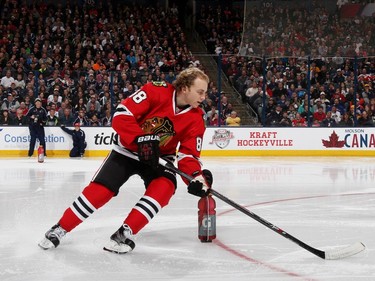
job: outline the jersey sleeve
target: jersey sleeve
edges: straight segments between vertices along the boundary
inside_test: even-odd
[[[42,113],[43,111],[41,118],[43,119],[41,120],[44,125],[47,121],[47,110],[43,108]]]
[[[26,115],[25,116],[29,118],[34,114],[34,107],[33,107],[29,108],[29,109]]]
[[[117,107],[115,113],[113,117],[112,124],[113,129],[115,130],[119,137],[119,144],[133,151],[137,151],[137,147],[134,141],[137,136],[144,134],[143,130],[142,130],[137,121],[143,117],[149,110],[151,105],[154,101],[150,92],[148,83],[139,90],[132,95],[122,101]]]
[[[67,128],[64,126],[62,126],[61,129],[65,132],[72,136],[73,136],[73,130],[71,130]]]
[[[193,123],[194,125],[185,139],[181,141],[177,156],[178,168],[185,173],[194,177],[200,174],[202,169],[202,164],[200,160],[200,156],[202,148],[204,132],[205,132],[205,127],[204,122],[202,116],[199,117],[199,113],[198,116]],[[189,183],[186,179],[182,177],[182,178],[185,183]]]

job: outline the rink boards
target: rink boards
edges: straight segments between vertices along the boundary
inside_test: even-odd
[[[375,128],[265,128],[237,127],[218,127],[214,128],[207,128],[203,141],[197,141],[201,144],[203,156],[375,156]],[[28,127],[20,127],[2,126],[0,130],[0,156],[26,156],[30,140]],[[113,129],[109,127],[82,127],[86,135],[87,147],[85,157],[92,157],[105,156],[112,147],[115,135]],[[45,127],[47,155],[66,157],[72,146],[72,138],[58,127]]]

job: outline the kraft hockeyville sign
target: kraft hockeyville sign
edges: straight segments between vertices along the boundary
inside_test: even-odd
[[[328,156],[332,155],[343,156],[375,156],[375,128],[281,128],[211,127],[206,129],[203,141],[202,156]],[[28,127],[17,127],[5,126],[0,128],[0,151],[3,156],[25,156],[29,145],[30,139]],[[116,135],[113,129],[109,127],[82,127],[86,134],[87,147],[85,156],[105,156],[116,141]],[[45,127],[47,152],[49,156],[66,156],[72,145],[72,139],[66,136],[59,127]]]

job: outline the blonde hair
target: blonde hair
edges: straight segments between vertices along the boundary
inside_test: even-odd
[[[177,92],[181,90],[184,87],[189,87],[193,85],[195,80],[199,78],[208,82],[209,84],[209,78],[203,71],[196,67],[189,67],[191,68],[187,68],[179,73],[176,79],[173,84],[176,89]]]

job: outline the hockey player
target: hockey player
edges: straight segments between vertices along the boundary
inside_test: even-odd
[[[30,138],[31,136],[28,154],[29,158],[33,155],[35,147],[36,139],[38,139],[41,146],[43,146],[45,155],[46,156],[45,134],[44,127],[45,124],[47,119],[47,111],[42,107],[42,103],[40,99],[36,98],[34,102],[35,106],[30,108],[26,116],[29,118],[29,124]]]
[[[65,125],[61,125],[61,129],[65,132],[72,136],[73,142],[73,147],[70,152],[69,155],[71,157],[83,157],[87,144],[85,140],[85,133],[84,131],[80,129],[80,123],[75,123],[74,125],[74,129],[72,130],[65,127]]]
[[[202,147],[202,141],[205,129],[202,110],[199,106],[205,98],[209,81],[208,77],[199,68],[188,68],[179,74],[173,85],[162,82],[155,82],[146,84],[133,94],[119,104],[113,118],[112,127],[117,133],[117,141],[113,148],[92,180],[73,203],[64,213],[56,225],[46,232],[45,237],[39,244],[40,248],[47,249],[57,247],[66,233],[71,231],[98,209],[108,202],[112,197],[117,195],[121,186],[134,174],[138,174],[143,179],[146,189],[144,194],[132,209],[119,228],[110,238],[104,250],[120,254],[132,251],[135,246],[133,235],[137,234],[160,210],[168,204],[176,189],[176,174],[158,164],[159,156],[173,164],[176,156],[176,150],[178,146],[177,160],[178,168],[186,174],[192,175],[195,179],[188,184],[188,192],[201,197],[206,196],[212,179],[212,174],[207,170],[202,170],[200,159],[200,154]]]

